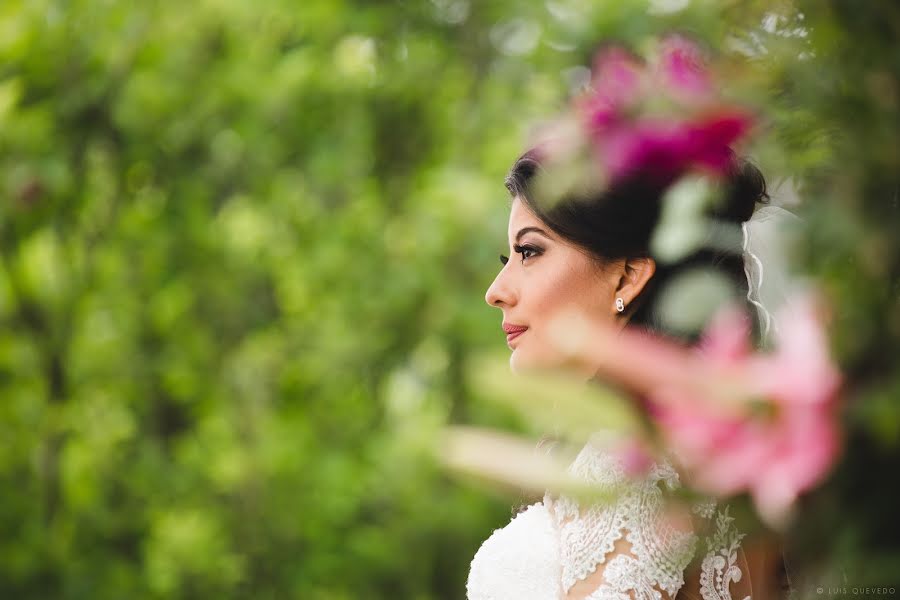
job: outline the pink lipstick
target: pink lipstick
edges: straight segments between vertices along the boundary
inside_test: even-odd
[[[526,326],[512,324],[504,322],[501,326],[507,335],[507,343],[509,344],[516,338],[527,330],[529,328]]]

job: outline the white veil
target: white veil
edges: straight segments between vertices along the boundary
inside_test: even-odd
[[[763,344],[767,343],[772,335],[779,329],[773,316],[784,304],[793,287],[787,258],[795,235],[802,224],[801,219],[792,213],[777,205],[766,205],[756,210],[750,219],[742,224],[744,267],[748,282],[747,299],[757,310],[761,327],[761,336]]]

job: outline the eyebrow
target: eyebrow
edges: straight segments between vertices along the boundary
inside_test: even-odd
[[[532,226],[528,226],[530,227],[525,227],[519,230],[515,237],[517,243],[523,235],[530,232],[535,232],[540,234],[549,239],[551,238],[545,231],[538,227]]]

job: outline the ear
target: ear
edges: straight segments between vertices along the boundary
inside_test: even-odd
[[[654,274],[656,269],[656,263],[652,258],[646,257],[627,259],[624,264],[616,290],[617,297],[621,297],[627,307],[639,295]]]

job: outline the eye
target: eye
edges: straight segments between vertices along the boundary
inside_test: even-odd
[[[500,258],[500,260],[501,264],[505,266],[508,262],[509,261],[509,257],[501,254],[499,258]]]
[[[520,246],[515,244],[514,251],[522,255],[522,262],[524,263],[526,259],[532,258],[537,256],[541,254],[541,250],[539,248],[529,245]]]

